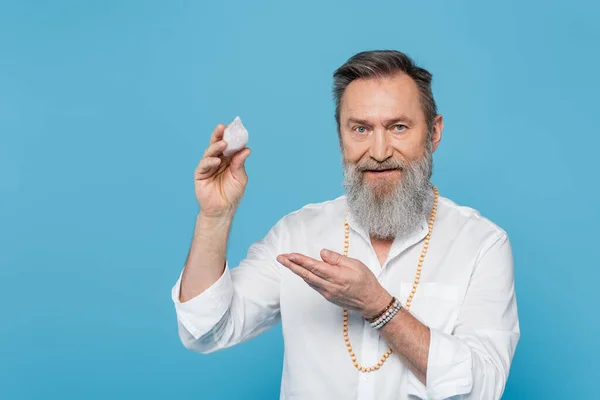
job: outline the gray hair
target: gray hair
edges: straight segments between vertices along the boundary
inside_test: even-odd
[[[426,70],[417,66],[411,58],[402,52],[391,50],[376,50],[362,52],[353,56],[344,64],[335,71],[333,75],[334,80],[333,93],[336,106],[335,115],[339,134],[340,122],[340,107],[341,99],[348,85],[356,79],[383,78],[390,77],[398,73],[404,73],[411,77],[419,89],[422,107],[430,135],[431,134],[434,120],[437,113],[437,107],[431,89],[432,74]]]

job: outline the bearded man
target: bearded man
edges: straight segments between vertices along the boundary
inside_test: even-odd
[[[431,74],[400,51],[366,51],[353,56],[333,74],[338,132],[343,159],[345,195],[330,201],[308,205],[281,218],[263,239],[254,243],[239,266],[230,270],[225,257],[228,235],[234,214],[248,183],[244,163],[251,151],[247,148],[225,158],[224,126],[219,123],[195,172],[195,191],[200,207],[193,241],[183,272],[172,290],[181,340],[187,348],[202,353],[210,353],[245,341],[281,322],[284,340],[284,361],[280,399],[393,399],[424,398],[498,399],[502,395],[520,334],[514,286],[512,251],[506,232],[471,208],[460,206],[442,196],[430,182],[432,171],[432,154],[439,146],[443,129],[443,117],[438,113],[431,87]]]

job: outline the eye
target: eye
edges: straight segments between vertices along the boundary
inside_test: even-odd
[[[408,128],[404,125],[398,124],[400,125],[395,125],[393,126],[393,130],[396,132],[401,132],[407,129]]]
[[[354,128],[354,131],[361,134],[367,133],[367,128],[363,126],[358,126]]]

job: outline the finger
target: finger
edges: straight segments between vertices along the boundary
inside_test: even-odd
[[[277,257],[278,262],[279,262],[301,278],[308,284],[312,287],[317,289],[327,290],[325,289],[331,286],[331,285],[328,281],[316,275],[307,269],[296,263],[292,261],[286,256],[281,255]]]
[[[221,123],[216,126],[211,135],[210,141],[210,145],[217,142],[223,138],[223,135],[225,130],[225,126]]]
[[[287,258],[291,261],[303,267],[311,272],[316,275],[324,279],[329,280],[334,274],[333,267],[325,263],[303,255],[298,253],[287,254]]]
[[[231,171],[235,178],[239,180],[243,180],[247,177],[245,169],[245,161],[249,156],[251,152],[250,148],[245,148],[237,153],[232,157],[230,165]]]
[[[342,266],[346,266],[350,263],[351,259],[350,258],[331,250],[326,249],[322,249],[320,253],[322,260],[331,265]]]
[[[227,146],[227,142],[224,141],[224,140],[220,140],[210,145],[206,150],[204,154],[204,157],[218,157],[222,155]]]
[[[215,157],[209,157],[207,158],[203,158],[200,162],[196,170],[196,179],[205,179],[213,174],[218,168],[221,163],[222,159]]]

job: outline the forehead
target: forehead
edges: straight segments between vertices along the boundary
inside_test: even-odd
[[[342,120],[349,118],[368,119],[391,119],[403,115],[419,120],[425,117],[421,107],[419,90],[414,80],[407,75],[402,73],[391,77],[381,78],[358,79],[351,82],[346,89],[342,97],[340,107],[340,116]]]

